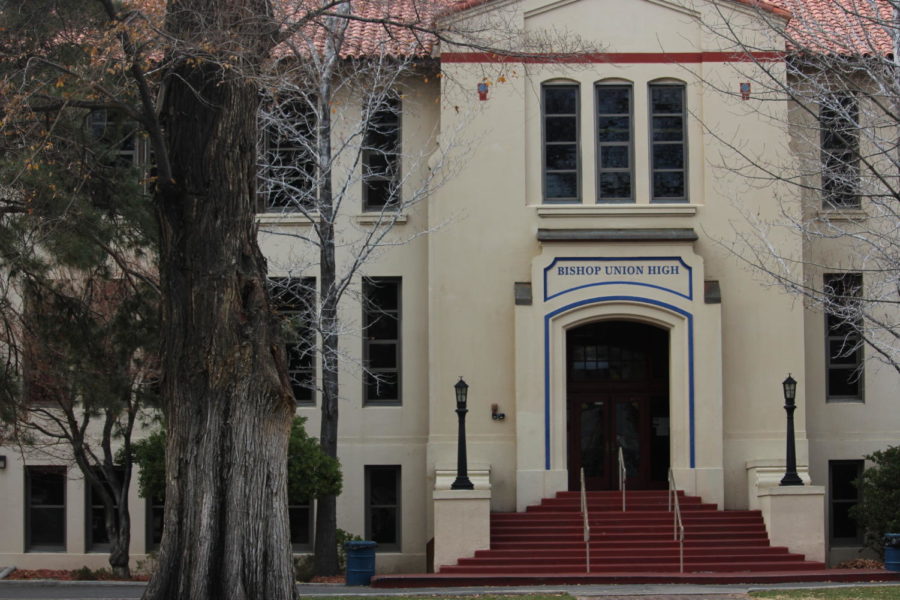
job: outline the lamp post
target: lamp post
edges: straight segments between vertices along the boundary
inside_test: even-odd
[[[465,416],[467,412],[467,396],[468,386],[461,377],[455,385],[456,411],[459,420],[458,441],[457,476],[451,486],[451,489],[474,489],[474,486],[468,477],[467,472],[466,436],[465,431]]]
[[[783,381],[783,387],[785,403],[784,407],[787,414],[786,471],[780,483],[781,486],[789,486],[804,485],[797,472],[796,465],[794,421],[793,415],[795,408],[796,387],[797,383],[790,375]]]

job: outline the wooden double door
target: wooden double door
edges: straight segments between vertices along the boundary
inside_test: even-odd
[[[586,487],[590,490],[618,489],[618,449],[622,449],[628,489],[646,489],[665,488],[669,461],[668,331],[645,324],[625,321],[605,321],[581,326],[567,333],[567,420],[569,485],[572,490],[580,489],[580,470],[584,470]]]

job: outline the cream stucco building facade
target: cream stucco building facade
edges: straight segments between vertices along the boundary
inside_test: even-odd
[[[339,439],[345,489],[338,501],[339,527],[357,535],[387,539],[378,556],[379,572],[424,571],[429,565],[429,543],[436,535],[434,502],[452,478],[458,445],[453,387],[461,375],[469,385],[467,428],[470,473],[491,511],[517,511],[575,485],[583,467],[590,488],[614,488],[617,448],[622,446],[632,488],[665,488],[670,466],[679,487],[725,509],[764,508],[784,471],[785,427],[781,381],[790,373],[798,382],[796,425],[798,464],[822,517],[804,525],[826,542],[831,562],[854,557],[860,545],[842,517],[847,500],[834,491],[861,468],[864,455],[900,441],[896,372],[872,361],[863,364],[864,394],[829,399],[825,316],[766,282],[736,257],[730,244],[747,225],[747,213],[776,222],[785,206],[800,211],[801,195],[779,182],[751,183],[728,164],[736,149],[792,161],[789,105],[741,98],[738,89],[756,67],[715,33],[725,21],[743,27],[767,68],[779,70],[779,49],[756,27],[757,9],[743,3],[670,0],[522,0],[482,4],[451,18],[474,19],[498,9],[525,31],[566,30],[599,51],[572,57],[501,58],[468,50],[435,50],[442,76],[410,80],[402,92],[401,134],[405,154],[425,156],[452,137],[459,149],[452,176],[400,219],[390,234],[397,242],[365,267],[365,276],[395,290],[397,391],[387,400],[368,397],[357,364],[369,360],[362,335],[346,334]],[[0,471],[0,565],[73,567],[104,564],[103,552],[92,552],[85,537],[85,487],[71,468],[64,493],[65,543],[54,552],[31,552],[27,545],[25,470],[17,450],[5,448],[6,468]],[[274,277],[289,275],[302,249],[292,235],[310,226],[301,217],[281,212],[260,215],[260,239]],[[801,264],[819,251],[794,231],[774,229],[767,240]],[[132,554],[139,559],[148,549],[145,502],[134,493]],[[360,193],[358,207],[347,206],[342,227],[349,234],[370,224]],[[316,396],[297,408],[314,434],[320,426]],[[346,302],[342,317],[349,331],[364,321],[359,303]],[[426,178],[427,159],[406,165],[408,186]]]

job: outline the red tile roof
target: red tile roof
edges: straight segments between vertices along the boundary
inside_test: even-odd
[[[891,7],[888,0],[732,0],[789,20],[787,48],[846,54],[893,54],[889,31],[897,30],[883,25],[892,21]],[[379,54],[401,56],[429,56],[437,40],[429,31],[437,19],[487,3],[494,0],[350,0],[349,4],[353,18],[348,24],[341,55],[346,58],[355,58]],[[324,15],[312,26],[305,30],[321,49],[326,38],[323,27]],[[282,9],[295,12],[294,17],[302,16],[309,4],[292,0],[283,0]]]
[[[772,0],[793,15],[788,28],[788,47],[816,53],[830,53],[848,55],[877,55],[886,56],[894,54],[891,33],[897,33],[890,3],[886,0]]]

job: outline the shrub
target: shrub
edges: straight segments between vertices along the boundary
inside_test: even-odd
[[[865,457],[874,464],[865,471],[856,483],[861,499],[857,505],[851,508],[850,514],[859,524],[865,533],[864,544],[883,556],[883,538],[885,533],[900,533],[900,446],[893,446],[881,451],[877,451]]]
[[[306,582],[311,581],[315,575],[315,554],[308,554],[294,558],[294,568],[295,578],[297,581]],[[345,571],[346,567],[346,551],[343,544],[348,541],[359,541],[363,538],[347,532],[341,529],[337,529],[336,535],[339,566],[339,571]]]

